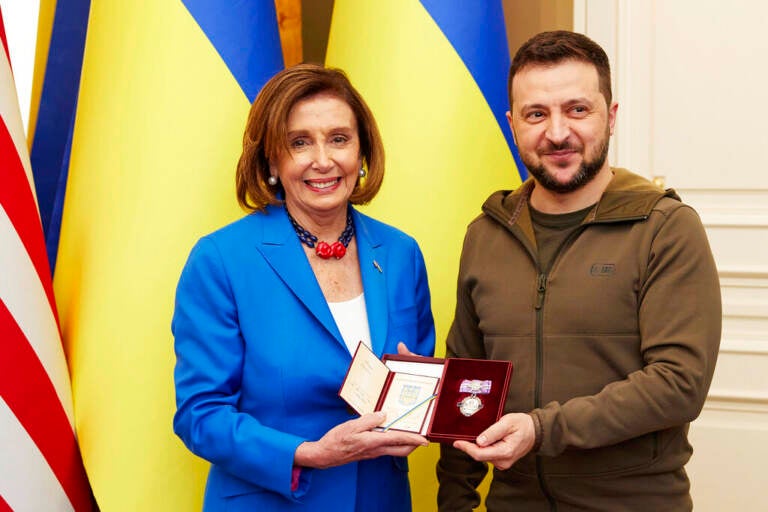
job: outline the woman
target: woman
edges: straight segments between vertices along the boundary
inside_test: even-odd
[[[356,419],[337,394],[358,342],[366,343],[377,355],[408,350],[429,356],[434,350],[434,328],[423,257],[415,241],[403,233],[356,211],[351,205],[368,203],[380,188],[384,170],[383,146],[371,112],[342,71],[301,64],[277,74],[262,89],[251,108],[236,176],[238,201],[251,214],[201,239],[193,249],[179,281],[173,324],[177,362],[175,372],[177,402],[174,429],[192,452],[211,462],[203,510],[409,511],[411,507],[405,456],[427,440],[413,433],[372,431],[384,418],[374,413]]]

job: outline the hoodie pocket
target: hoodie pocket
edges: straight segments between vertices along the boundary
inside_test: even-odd
[[[659,432],[653,432],[614,445],[586,450],[570,449],[565,451],[558,457],[544,461],[546,472],[552,475],[565,476],[594,476],[629,473],[651,465],[659,458]]]

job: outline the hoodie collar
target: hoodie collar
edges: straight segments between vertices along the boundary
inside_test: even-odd
[[[617,222],[644,219],[648,217],[655,206],[663,197],[669,197],[680,201],[679,197],[673,189],[662,190],[647,180],[622,168],[612,168],[613,177],[595,206],[585,219],[583,223]],[[530,177],[523,185],[514,191],[497,191],[488,198],[483,206],[483,212],[502,224],[510,226],[520,223],[521,218],[528,217],[528,202],[535,183]]]

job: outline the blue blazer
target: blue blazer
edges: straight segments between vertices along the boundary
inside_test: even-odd
[[[303,442],[318,440],[331,428],[355,416],[337,395],[351,358],[303,250],[283,208],[270,206],[265,213],[253,213],[201,239],[193,248],[179,281],[172,327],[177,359],[175,370],[177,408],[173,428],[191,451],[212,463],[205,492],[204,511],[411,511],[406,459],[386,456],[327,469],[302,469],[298,491],[291,492],[291,476],[295,449]],[[373,349],[378,356],[395,352],[400,340],[417,354],[432,355],[435,338],[424,259],[414,239],[391,227],[353,210],[357,246]]]

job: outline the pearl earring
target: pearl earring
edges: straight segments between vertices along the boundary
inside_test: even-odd
[[[271,186],[276,186],[278,183],[278,179],[276,176],[272,175],[271,174],[267,180],[267,183]]]
[[[367,173],[365,169],[361,167],[358,172],[358,174],[360,178],[364,178],[365,177]]]

